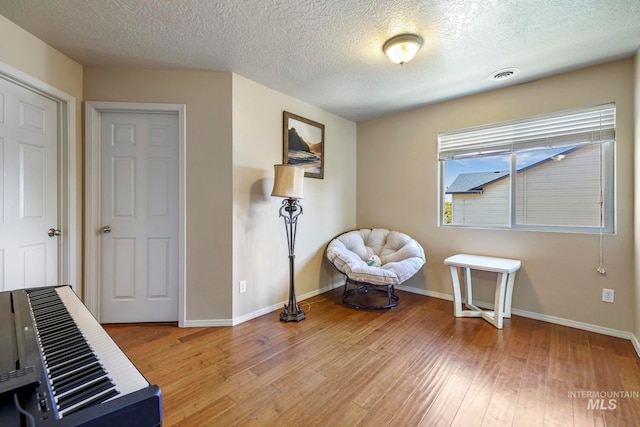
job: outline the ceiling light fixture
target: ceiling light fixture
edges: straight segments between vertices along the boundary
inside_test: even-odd
[[[382,49],[392,62],[402,65],[412,59],[416,54],[422,45],[423,41],[422,37],[416,34],[402,34],[393,37],[385,42]]]

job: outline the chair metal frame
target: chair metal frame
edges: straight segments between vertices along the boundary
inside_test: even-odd
[[[362,309],[368,309],[379,310],[392,308],[398,305],[400,301],[400,297],[396,292],[394,285],[379,285],[350,280],[347,276],[342,297],[342,301],[354,307]],[[386,294],[388,303],[382,306],[368,305],[360,303],[360,296],[368,294],[371,292]],[[349,290],[349,285],[354,286]]]

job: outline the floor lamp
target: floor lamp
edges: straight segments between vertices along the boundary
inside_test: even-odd
[[[295,244],[298,217],[304,212],[299,202],[303,197],[304,168],[288,165],[274,165],[275,172],[274,185],[273,190],[271,195],[275,197],[283,197],[284,199],[279,210],[279,216],[283,218],[286,232],[289,256],[290,284],[288,304],[285,305],[283,310],[280,315],[280,320],[285,322],[294,321],[298,322],[305,319],[305,314],[300,308],[296,301],[294,279]]]

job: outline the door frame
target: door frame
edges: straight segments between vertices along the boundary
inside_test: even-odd
[[[136,113],[159,113],[166,112],[177,113],[178,118],[178,229],[178,326],[185,327],[185,291],[186,287],[185,262],[186,226],[185,222],[186,190],[185,145],[186,141],[185,126],[186,104],[180,104],[113,102],[85,101],[85,258],[85,304],[96,319],[100,322],[100,293],[99,284],[101,275],[100,264],[101,254],[99,237],[101,204],[100,200],[101,176],[101,152],[100,148],[101,114],[107,112]]]
[[[82,290],[81,285],[82,271],[79,262],[81,256],[79,241],[81,226],[80,218],[77,214],[77,167],[76,156],[78,144],[76,137],[76,98],[71,95],[1,61],[0,62],[0,78],[23,87],[56,102],[58,107],[58,154],[57,158],[58,176],[57,190],[58,194],[58,226],[63,232],[58,241],[58,279],[61,284],[70,285],[75,292],[82,298]]]

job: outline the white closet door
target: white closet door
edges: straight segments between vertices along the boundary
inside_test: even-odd
[[[108,323],[177,321],[178,312],[178,114],[150,113],[109,113],[101,113],[101,284],[101,322]]]
[[[58,284],[58,234],[48,235],[48,229],[58,230],[58,166],[57,162],[58,136],[58,104],[52,100],[4,79],[0,79],[0,291]]]

